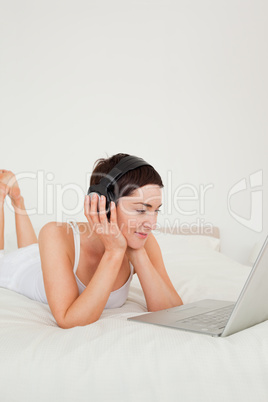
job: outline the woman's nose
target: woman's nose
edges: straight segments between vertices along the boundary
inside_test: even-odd
[[[143,223],[144,228],[151,230],[154,230],[157,222],[157,216],[154,214],[153,214],[149,216],[146,216],[146,218]]]

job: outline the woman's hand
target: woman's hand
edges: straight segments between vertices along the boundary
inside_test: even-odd
[[[134,259],[138,257],[144,255],[142,254],[147,254],[145,249],[146,248],[142,247],[138,249],[134,249],[128,246],[126,250],[126,255],[130,262],[134,263]]]
[[[116,206],[114,202],[111,202],[110,209],[110,222],[108,222],[106,211],[106,197],[101,195],[100,199],[97,194],[94,194],[92,198],[89,196],[85,197],[84,209],[84,213],[89,223],[91,230],[98,235],[104,245],[106,251],[117,250],[125,251],[127,247],[127,243],[126,239],[121,232],[117,224]]]
[[[134,267],[136,272],[137,272],[136,269],[137,267],[137,270],[142,269],[146,266],[146,262],[148,259],[149,258],[146,250],[144,246],[141,247],[137,249],[134,249],[128,246],[127,245],[126,253],[125,253],[128,259],[132,264]]]

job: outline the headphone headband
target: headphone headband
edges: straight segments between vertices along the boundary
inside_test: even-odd
[[[146,165],[147,165],[151,166],[145,161],[141,158],[140,158],[133,156],[127,156],[122,159],[107,175],[108,176],[104,178],[100,181],[107,179],[108,180],[107,185],[107,187],[109,187],[119,180],[124,174],[139,167]]]

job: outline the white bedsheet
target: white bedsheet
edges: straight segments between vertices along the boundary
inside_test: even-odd
[[[145,324],[127,321],[127,317],[146,312],[146,303],[136,274],[132,282],[128,299],[121,309],[105,310],[98,322],[85,327],[78,327],[67,330],[60,329],[56,324],[48,306],[28,299],[5,289],[0,289],[0,402],[18,401],[22,402],[113,401],[192,401],[205,401],[268,402],[268,321],[226,338],[218,338]],[[236,299],[248,275],[250,268],[233,261],[220,253],[205,247],[191,251],[176,250],[166,246],[163,253],[170,277],[185,303],[204,298],[215,298],[229,300]]]

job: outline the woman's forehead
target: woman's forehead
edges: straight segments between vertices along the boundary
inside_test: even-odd
[[[140,187],[134,190],[129,196],[123,197],[125,200],[129,200],[129,202],[144,202],[149,203],[149,201],[153,202],[153,201],[161,203],[162,197],[162,190],[159,185],[149,184],[151,185],[146,185],[142,187]]]

